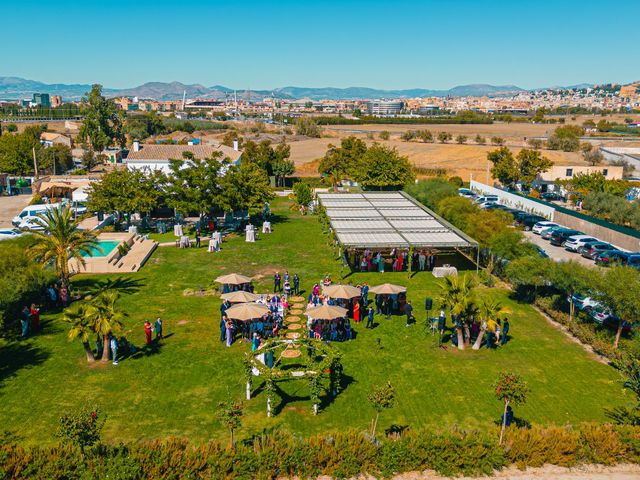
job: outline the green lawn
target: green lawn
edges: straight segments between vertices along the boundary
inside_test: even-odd
[[[281,218],[274,222],[274,233],[248,245],[239,238],[229,240],[220,254],[208,254],[205,248],[184,250],[168,247],[159,248],[141,272],[127,276],[134,284],[120,302],[129,314],[127,335],[137,346],[144,343],[143,321],[162,315],[168,337],[157,350],[115,365],[88,367],[80,343],[66,340],[66,326],[57,315],[44,315],[44,332],[23,342],[0,341],[0,426],[27,443],[52,443],[57,420],[64,410],[87,402],[99,404],[108,417],[103,436],[113,442],[177,435],[199,440],[227,436],[215,418],[216,402],[229,396],[243,398],[242,358],[249,346],[235,343],[229,350],[219,343],[219,297],[184,297],[183,290],[209,286],[219,274],[234,271],[258,277],[257,292],[268,290],[274,268],[300,274],[305,289],[329,272],[337,281],[342,270],[315,218],[290,214],[285,200],[274,201],[273,209]],[[497,351],[463,352],[433,348],[432,337],[423,335],[419,326],[405,328],[403,318],[377,319],[379,326],[371,331],[357,325],[357,339],[334,346],[343,352],[344,372],[349,381],[345,391],[313,417],[306,381],[282,383],[288,400],[276,406],[280,413],[275,418],[266,418],[266,395],[260,393],[248,402],[241,437],[280,427],[301,434],[348,428],[366,429],[373,414],[366,397],[372,385],[391,379],[398,391],[398,406],[382,414],[380,426],[385,429],[392,423],[409,426],[456,424],[463,426],[491,425],[500,415],[500,403],[494,398],[491,385],[501,370],[509,369],[524,375],[532,391],[527,406],[516,408],[516,416],[530,422],[565,424],[591,420],[604,421],[604,408],[627,402],[615,370],[600,363],[550,325],[529,306],[516,304],[503,289],[487,289],[485,295],[494,295],[512,306],[512,342]],[[346,281],[390,282],[407,285],[419,321],[424,320],[424,297],[437,295],[437,280],[429,273],[421,273],[410,279],[407,273],[352,274]],[[82,288],[109,277],[84,277],[74,279]]]

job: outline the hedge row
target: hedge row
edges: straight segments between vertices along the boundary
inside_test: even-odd
[[[605,357],[614,362],[623,359],[626,354],[633,353],[627,351],[621,342],[619,349],[615,349],[611,339],[606,336],[599,335],[593,323],[583,323],[577,318],[573,321],[569,321],[569,315],[554,308],[557,301],[557,297],[537,297],[533,303],[553,320],[566,327],[570,333],[584,344],[590,345],[596,353]],[[578,311],[575,315],[578,316]]]
[[[99,446],[83,454],[79,449],[63,446],[26,448],[13,445],[0,446],[0,478],[5,479],[108,479],[270,479],[283,476],[305,478],[327,475],[336,478],[346,478],[364,474],[387,477],[401,472],[434,470],[443,475],[488,475],[513,463],[521,468],[549,464],[568,467],[580,464],[595,464],[638,463],[640,459],[640,427],[615,427],[610,425],[584,424],[578,428],[560,427],[521,429],[508,429],[503,447],[497,444],[497,430],[486,432],[467,432],[455,431],[437,432],[413,431],[375,441],[360,433],[340,433],[303,438],[286,435],[264,435],[239,443],[233,451],[216,442],[196,446],[183,439],[172,439],[128,446]]]

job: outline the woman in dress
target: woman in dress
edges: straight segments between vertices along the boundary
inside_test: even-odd
[[[353,312],[353,316],[354,322],[359,323],[360,321],[360,304],[358,300],[354,301]]]
[[[232,341],[232,323],[230,319],[227,319],[225,326],[226,328],[225,335],[226,333],[226,346],[230,348]]]
[[[146,339],[146,345],[150,345],[152,341],[152,332],[153,330],[152,325],[147,319],[144,324],[145,335]],[[105,348],[109,348],[106,345]]]
[[[31,304],[30,310],[31,322],[31,327],[32,331],[36,331],[40,329],[40,323],[39,308],[37,308],[35,304]]]

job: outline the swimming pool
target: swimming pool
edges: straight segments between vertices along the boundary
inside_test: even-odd
[[[87,256],[94,257],[105,257],[109,255],[121,242],[120,241],[106,240],[102,240],[98,242],[98,244],[102,250],[102,254],[97,248],[92,248],[90,253],[83,253],[82,256],[87,257]]]

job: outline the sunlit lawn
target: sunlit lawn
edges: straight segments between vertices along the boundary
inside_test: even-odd
[[[219,297],[183,296],[184,289],[207,288],[220,273],[237,272],[257,277],[257,292],[269,290],[274,269],[298,273],[306,290],[328,273],[338,280],[342,269],[316,219],[290,213],[286,201],[274,201],[274,210],[281,217],[274,224],[274,232],[249,245],[240,238],[229,240],[219,254],[208,254],[206,248],[183,250],[170,247],[159,248],[141,272],[127,276],[133,285],[120,302],[128,313],[128,338],[139,346],[144,344],[143,320],[163,317],[167,336],[158,349],[120,363],[88,367],[80,343],[66,340],[66,327],[58,314],[44,315],[44,332],[24,342],[0,342],[1,367],[0,374],[0,426],[28,443],[53,442],[57,420],[64,410],[86,403],[99,405],[108,417],[104,438],[114,442],[177,435],[200,441],[227,435],[214,416],[217,402],[228,397],[243,399],[242,359],[249,346],[238,343],[228,349],[219,343]],[[366,429],[373,414],[366,397],[372,385],[391,380],[398,392],[398,405],[381,416],[382,428],[393,424],[413,426],[438,425],[480,426],[493,424],[500,416],[500,403],[494,398],[491,385],[500,370],[509,369],[524,375],[532,391],[527,406],[516,408],[516,416],[530,422],[565,424],[604,419],[604,407],[626,403],[617,372],[594,359],[550,325],[528,305],[515,304],[502,289],[487,289],[483,294],[494,295],[512,306],[512,342],[496,351],[462,352],[434,347],[433,337],[424,334],[421,325],[405,328],[404,318],[376,318],[377,327],[370,331],[356,325],[357,339],[333,345],[342,351],[346,388],[334,401],[325,400],[320,416],[312,416],[306,381],[280,383],[286,395],[282,402],[276,402],[277,417],[266,418],[266,395],[260,392],[248,402],[241,437],[278,427],[301,434],[349,428]],[[425,319],[424,298],[437,295],[437,280],[428,272],[409,278],[408,273],[353,274],[346,281],[391,282],[406,285],[420,323]],[[75,278],[83,288],[106,277]]]

